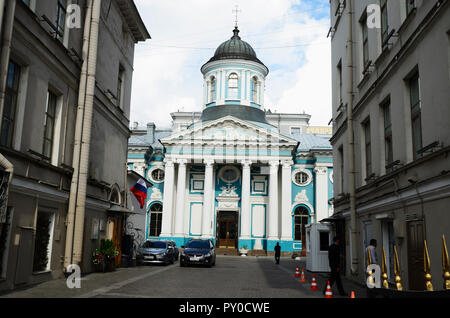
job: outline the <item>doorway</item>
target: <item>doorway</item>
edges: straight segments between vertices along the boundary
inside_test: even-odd
[[[219,248],[237,248],[238,238],[238,213],[234,211],[224,211],[222,212],[218,212],[217,233],[217,242]]]
[[[124,216],[122,215],[117,215],[110,218],[110,226],[112,231],[111,235],[111,239],[113,242],[115,247],[119,252],[118,256],[116,256],[115,261],[115,265],[118,266],[121,264],[122,250],[122,245],[124,225]]]
[[[424,290],[426,285],[425,284],[425,280],[423,268],[424,264],[424,220],[417,220],[415,221],[411,221],[407,223],[407,232],[408,268],[408,272],[409,290]]]

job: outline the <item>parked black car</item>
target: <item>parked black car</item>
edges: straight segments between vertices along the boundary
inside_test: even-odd
[[[142,244],[142,246],[137,250],[136,260],[138,264],[151,263],[161,263],[165,264],[174,263],[178,258],[178,249],[175,249],[173,242],[162,240],[148,240]]]
[[[182,267],[188,265],[196,264],[200,264],[205,265],[209,267],[214,266],[216,262],[216,253],[214,245],[211,240],[192,239],[184,246],[184,250],[181,254],[180,261],[180,266]]]

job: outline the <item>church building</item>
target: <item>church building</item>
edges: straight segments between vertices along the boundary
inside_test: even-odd
[[[266,110],[264,106],[264,89],[269,70],[258,58],[253,48],[239,36],[239,31],[236,27],[230,40],[221,44],[211,59],[200,68],[204,79],[204,104],[201,112],[177,112],[171,114],[173,120],[171,129],[158,129],[152,122],[145,127],[133,126],[128,148],[128,168],[146,177],[154,186],[148,190],[145,231],[147,239],[169,239],[182,246],[191,238],[211,239],[218,248],[237,249],[246,248],[252,252],[272,252],[277,242],[282,246],[282,252],[305,254],[306,225],[325,219],[332,215],[333,179],[332,147],[329,142],[332,127],[309,127],[310,114],[283,114]]]

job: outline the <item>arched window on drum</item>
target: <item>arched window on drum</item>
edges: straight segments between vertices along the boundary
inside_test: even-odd
[[[251,101],[255,103],[259,104],[258,97],[259,92],[258,91],[258,79],[256,76],[252,78],[251,83]]]
[[[150,207],[149,224],[149,236],[154,237],[155,237],[159,236],[161,232],[162,220],[162,205],[159,203],[155,203]]]
[[[305,226],[310,223],[309,222],[309,212],[307,208],[303,206],[300,206],[295,209],[294,216],[294,240],[297,241],[301,241],[304,245],[306,242],[306,230]]]
[[[239,79],[237,74],[235,73],[231,73],[228,78],[228,95],[227,99],[230,99],[235,100],[239,99],[238,92],[238,85]]]
[[[216,99],[216,79],[213,75],[210,80],[209,95],[209,101],[207,102],[211,103],[215,101]]]

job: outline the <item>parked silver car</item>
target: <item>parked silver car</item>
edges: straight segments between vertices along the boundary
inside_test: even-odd
[[[138,264],[152,263],[173,264],[178,258],[178,251],[174,242],[170,241],[162,240],[148,240],[144,242],[137,252],[136,259]]]

